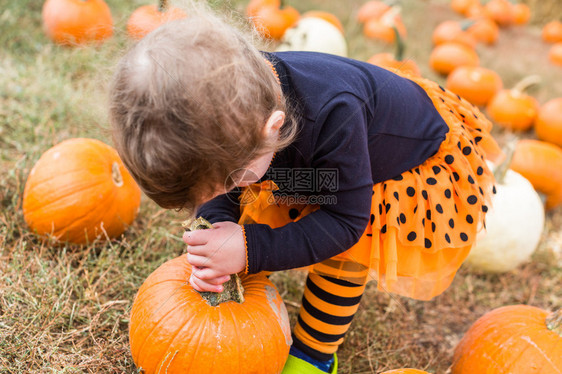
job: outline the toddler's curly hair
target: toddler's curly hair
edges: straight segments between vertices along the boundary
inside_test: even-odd
[[[163,208],[193,210],[200,202],[201,197],[211,195],[218,186],[223,186],[231,172],[244,167],[261,154],[287,146],[295,136],[294,120],[287,120],[281,130],[280,138],[273,141],[265,138],[262,129],[270,115],[277,110],[287,111],[286,104],[278,81],[263,56],[242,31],[214,15],[202,13],[164,25],[146,36],[129,50],[119,62],[111,82],[109,113],[115,145],[125,165],[146,195]]]

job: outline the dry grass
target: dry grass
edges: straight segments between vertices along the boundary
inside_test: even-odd
[[[113,63],[127,43],[123,31],[128,14],[145,1],[124,2],[108,1],[114,14],[117,35],[100,47],[70,49],[53,46],[42,33],[40,15],[42,0],[0,1],[0,43],[3,47],[0,70],[0,373],[137,373],[128,349],[128,316],[135,293],[146,277],[163,262],[183,252],[180,223],[185,218],[174,212],[164,211],[144,199],[139,217],[120,239],[107,242],[101,239],[86,246],[59,245],[31,234],[24,223],[21,208],[22,192],[28,172],[43,151],[64,139],[77,136],[93,137],[109,142],[104,104],[107,77]],[[450,364],[453,348],[471,323],[485,312],[503,305],[521,303],[552,309],[562,306],[562,265],[560,261],[562,242],[562,209],[558,208],[547,215],[547,225],[540,247],[532,261],[507,274],[487,276],[463,267],[451,287],[442,295],[429,302],[416,301],[379,292],[370,283],[348,337],[340,351],[341,373],[377,373],[385,369],[410,366],[436,373],[445,373]],[[560,2],[528,0],[536,11],[530,27],[504,30],[497,47],[479,47],[483,65],[498,70],[508,86],[530,72],[543,76],[543,84],[531,91],[542,101],[562,94],[562,69],[549,66],[545,59],[546,47],[538,38],[541,24],[555,11],[561,12]],[[447,18],[460,18],[447,7],[447,1],[403,0],[405,21],[410,32],[407,54],[418,62],[426,76],[442,82],[443,78],[432,73],[426,63],[430,48],[429,33],[438,22]],[[301,10],[322,9],[336,13],[345,25],[351,56],[363,60],[376,52],[392,48],[364,39],[353,17],[361,0],[339,1],[307,0],[287,2]],[[286,301],[293,321],[298,310],[304,273],[289,271],[274,274],[273,279]],[[246,1],[237,0],[232,7],[242,9]],[[223,9],[230,5],[214,0],[213,5]],[[495,130],[500,139],[505,133]],[[534,137],[532,132],[522,136]]]

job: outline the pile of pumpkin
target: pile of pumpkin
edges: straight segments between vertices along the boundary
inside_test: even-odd
[[[43,5],[42,12],[43,27],[47,36],[57,44],[69,46],[76,46],[94,43],[100,44],[113,36],[114,24],[111,10],[104,0],[86,0],[82,1],[70,0],[46,0]],[[187,17],[186,13],[180,8],[171,6],[168,0],[158,0],[157,4],[144,5],[138,8],[130,15],[126,26],[128,35],[134,39],[140,39],[163,23]]]
[[[467,260],[473,267],[490,272],[509,271],[530,258],[540,241],[544,225],[544,210],[537,191],[545,201],[545,209],[550,210],[562,204],[562,97],[555,97],[541,105],[536,98],[526,92],[528,87],[541,82],[537,75],[529,75],[511,88],[504,88],[501,76],[497,72],[479,65],[479,59],[474,47],[479,42],[494,45],[501,29],[512,25],[521,26],[528,22],[531,15],[530,9],[524,4],[514,4],[507,0],[492,0],[482,5],[479,0],[451,0],[451,8],[467,17],[464,22],[444,21],[435,28],[432,35],[434,48],[430,56],[430,67],[446,77],[447,88],[485,111],[489,118],[500,128],[518,138],[527,137],[516,142],[513,158],[508,157],[508,168],[500,168],[497,173],[499,193],[494,200],[494,209],[487,217],[487,235],[480,239]],[[544,42],[562,41],[562,32],[556,37],[557,21],[550,21],[542,27],[542,38]],[[497,247],[511,250],[498,252]]]
[[[486,111],[491,120],[502,128],[519,136],[534,130],[537,139],[524,139],[518,142],[513,157],[507,157],[511,164],[497,172],[500,192],[496,198],[495,208],[488,218],[488,234],[471,253],[468,262],[485,271],[498,272],[509,271],[530,258],[541,238],[545,218],[544,205],[536,191],[544,195],[547,211],[562,204],[562,97],[553,98],[542,105],[525,89],[538,82],[536,74],[526,77],[510,89],[504,88],[501,75],[490,69],[480,66],[480,60],[475,48],[478,43],[496,44],[501,28],[526,25],[531,17],[531,11],[526,4],[514,4],[508,0],[491,0],[483,4],[478,0],[454,0],[449,4],[453,10],[467,16],[464,22],[446,20],[436,26],[431,36],[433,47],[428,63],[433,70],[446,77],[446,88]],[[317,51],[339,55],[347,55],[342,25],[335,15],[317,10],[300,15],[293,7],[281,5],[280,0],[250,0],[246,8],[246,14],[263,36],[279,42],[276,51],[297,50]],[[363,26],[363,36],[388,44],[396,44],[396,54],[378,53],[371,56],[368,62],[405,74],[422,76],[417,61],[403,58],[404,42],[408,34],[402,18],[402,9],[398,4],[377,0],[368,0],[360,7],[355,16],[356,21]],[[546,23],[541,31],[544,42],[562,41],[562,32],[556,37],[557,21]],[[495,250],[498,245],[512,250],[503,252]],[[324,30],[331,25],[330,33]],[[532,228],[527,224],[533,222]]]
[[[481,236],[466,261],[475,269],[491,273],[506,272],[529,260],[541,240],[545,221],[545,209],[550,210],[562,205],[562,97],[552,99],[541,106],[535,98],[525,92],[526,88],[537,82],[536,76],[526,77],[511,89],[504,89],[500,74],[481,66],[475,47],[477,43],[496,44],[501,27],[526,24],[530,18],[530,9],[524,4],[513,4],[507,0],[491,0],[484,4],[477,0],[453,0],[450,7],[468,17],[465,22],[445,21],[438,25],[432,34],[433,49],[428,63],[433,70],[447,77],[446,87],[475,105],[483,108],[496,124],[519,135],[533,129],[538,139],[515,140],[508,145],[506,159],[500,166],[493,165],[498,184],[492,210],[488,214],[486,235]],[[452,374],[486,372],[492,367],[493,372],[527,373],[531,370],[550,372],[562,368],[561,328],[562,310],[550,314],[538,308],[520,305],[503,307],[490,312],[477,321],[467,332],[455,351]],[[421,76],[420,70],[415,60],[403,59],[404,41],[407,37],[407,30],[402,20],[400,6],[377,0],[369,0],[362,5],[356,15],[357,22],[363,25],[363,33],[366,38],[397,46],[395,54],[379,53],[369,57],[368,62],[400,73]],[[278,1],[250,0],[247,14],[264,36],[281,41],[277,50],[305,50],[344,55],[340,36],[327,33],[318,38],[309,38],[314,32],[313,26],[303,27],[292,9],[294,17],[283,24],[284,32],[272,32],[263,16],[273,11],[284,12]],[[542,36],[545,42],[560,42],[555,35],[558,21],[551,21],[543,27]],[[556,51],[560,48],[555,43],[549,54],[552,63],[562,65]],[[556,345],[552,352],[545,357],[531,353],[530,346],[546,351]],[[414,369],[399,369],[387,373],[423,373]],[[260,4],[270,10],[260,13]],[[482,345],[481,341],[490,341],[490,345]],[[301,40],[315,40],[309,44]]]
[[[522,133],[534,129],[538,139],[521,140],[514,144],[513,160],[498,170],[498,194],[487,220],[488,235],[479,241],[468,261],[478,268],[491,272],[509,271],[528,259],[540,240],[544,223],[544,210],[562,205],[562,98],[555,98],[542,105],[524,92],[524,87],[534,80],[526,79],[510,90],[504,89],[499,74],[479,66],[473,47],[478,42],[493,44],[500,27],[528,22],[529,12],[523,5],[510,5],[510,12],[506,12],[507,0],[491,0],[483,6],[478,0],[452,0],[451,7],[473,19],[467,25],[448,21],[436,27],[433,37],[435,48],[429,63],[432,68],[447,76],[447,87],[475,105],[484,107],[493,121],[510,131]],[[135,363],[147,373],[202,372],[254,373],[280,373],[291,343],[287,311],[274,285],[263,275],[232,277],[224,294],[199,294],[188,284],[191,269],[184,255],[165,263],[148,277],[139,290],[131,312],[130,335],[131,349]],[[57,241],[81,244],[119,237],[138,214],[141,192],[112,147],[96,139],[75,138],[64,141],[45,152],[31,170],[25,186],[23,202],[24,219],[32,231]],[[497,372],[529,373],[530,368],[537,371],[562,368],[562,310],[552,313],[530,306],[508,306],[488,312],[469,329],[455,350],[452,374],[485,372],[491,367]],[[347,56],[343,24],[332,14],[318,10],[301,13],[289,6],[283,6],[280,0],[250,0],[245,13],[262,35],[279,41],[277,50],[313,50]],[[59,44],[74,45],[106,40],[114,33],[111,12],[103,0],[47,0],[42,8],[46,34]],[[421,75],[419,67],[412,60],[402,61],[400,56],[407,33],[399,6],[372,0],[364,3],[357,13],[357,21],[364,26],[364,35],[368,38],[396,44],[398,55],[378,54],[370,58],[369,62],[408,74]],[[158,4],[141,7],[131,14],[127,24],[128,35],[137,40],[165,22],[187,16],[184,11],[161,0]],[[555,21],[543,29],[544,41],[561,43],[554,37]],[[385,374],[403,374],[426,373],[415,369],[396,369]],[[188,229],[211,228],[206,222],[194,221]],[[534,355],[529,345],[545,352],[554,347],[548,355]],[[455,50],[462,57],[450,58]],[[545,195],[545,205],[536,192]],[[447,55],[446,64],[437,57]]]

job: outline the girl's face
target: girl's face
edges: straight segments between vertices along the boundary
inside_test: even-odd
[[[225,181],[224,185],[215,188],[214,193],[208,196],[202,197],[202,203],[209,201],[215,197],[226,193],[236,187],[246,187],[260,180],[266,173],[273,158],[274,152],[269,152],[249,162],[251,163],[246,168],[233,171],[229,177],[229,181]]]
[[[259,157],[251,162],[250,163],[247,168],[246,168],[235,175],[235,186],[240,187],[246,187],[256,182],[262,178],[265,174],[268,169],[274,154],[273,152],[269,152]]]
[[[225,181],[224,185],[215,187],[214,193],[204,197],[202,203],[209,201],[215,197],[228,192],[235,187],[246,187],[260,180],[266,173],[273,158],[274,152],[268,152],[250,162],[248,166],[245,168],[233,171],[229,176],[229,180]],[[271,114],[263,128],[264,136],[274,139],[277,139],[279,135],[279,128],[283,125],[285,118],[285,113],[281,111],[276,111]]]

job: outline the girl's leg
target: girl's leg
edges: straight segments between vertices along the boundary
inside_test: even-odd
[[[360,277],[365,280],[362,284],[351,283],[351,282],[309,272],[302,301],[302,305],[293,334],[293,346],[313,359],[320,361],[330,360],[341,344],[357,310],[366,284],[366,277]]]

